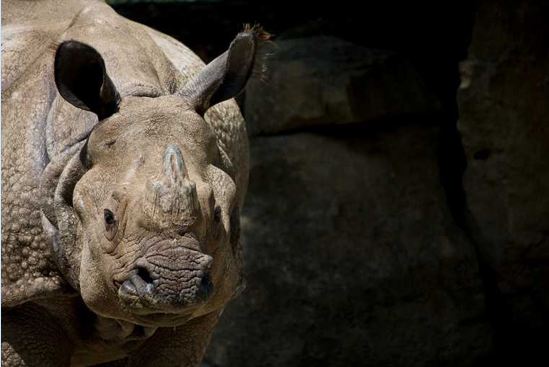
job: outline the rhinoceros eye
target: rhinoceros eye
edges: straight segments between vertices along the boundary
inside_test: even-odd
[[[117,227],[117,221],[114,214],[111,210],[107,209],[104,209],[105,234],[105,235],[108,240],[112,240],[114,237],[116,233]]]

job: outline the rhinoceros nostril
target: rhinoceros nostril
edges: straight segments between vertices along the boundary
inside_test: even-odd
[[[207,273],[202,277],[197,294],[200,298],[205,299],[207,299],[211,294],[214,288],[213,284],[208,273]]]
[[[154,280],[147,269],[143,267],[139,266],[138,268],[137,266],[137,276],[139,276],[144,282],[148,284],[152,284]]]

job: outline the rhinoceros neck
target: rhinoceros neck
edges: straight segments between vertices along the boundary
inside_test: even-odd
[[[3,100],[2,113],[2,259],[2,287],[3,305],[14,305],[44,294],[61,290],[65,286],[52,261],[51,250],[42,227],[40,210],[41,198],[39,187],[41,174],[48,163],[48,156],[46,150],[46,117],[50,109],[54,94],[50,86],[50,81],[40,71],[48,66],[46,60],[37,60],[32,68],[24,74],[6,91],[2,93]]]

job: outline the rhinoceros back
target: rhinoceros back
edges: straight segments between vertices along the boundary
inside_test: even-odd
[[[205,64],[185,46],[166,35],[119,16],[103,2],[79,0],[12,1],[3,1],[2,108],[2,297],[4,306],[13,306],[38,297],[48,297],[58,293],[73,292],[58,271],[53,257],[50,236],[43,227],[42,206],[52,199],[54,188],[45,191],[41,186],[45,172],[60,170],[69,157],[79,148],[97,121],[97,117],[91,113],[77,109],[63,100],[57,92],[53,78],[53,60],[56,46],[64,40],[73,39],[90,44],[100,52],[105,60],[107,70],[122,96],[136,95],[153,97],[174,93],[203,68]],[[224,169],[236,182],[240,202],[242,202],[247,184],[248,148],[244,121],[234,100],[228,100],[207,111],[205,118],[216,134],[223,161]]]

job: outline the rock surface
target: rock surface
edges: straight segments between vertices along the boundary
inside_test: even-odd
[[[266,80],[251,82],[246,92],[245,112],[251,135],[277,133],[317,125],[357,123],[409,114],[430,112],[439,108],[438,101],[425,87],[419,75],[407,60],[389,51],[373,50],[358,46],[334,37],[325,36],[277,41],[276,46],[272,51],[272,56],[268,58]]]
[[[494,286],[502,297],[494,301],[506,309],[502,322],[511,323],[515,349],[524,337],[535,339],[533,330],[548,329],[547,315],[549,311],[549,102],[549,24],[547,20],[549,5],[546,1],[524,1],[513,3],[484,0],[480,2],[468,60],[462,64],[462,85],[458,95],[460,111],[459,127],[468,162],[464,178],[464,186],[472,219],[471,230],[478,243],[482,259],[494,274]]]
[[[436,146],[438,128],[426,126],[402,126],[387,130],[323,135],[304,133],[289,136],[257,138],[252,141],[251,184],[242,222],[242,232],[246,254],[248,287],[245,294],[228,307],[212,341],[207,360],[213,366],[342,366],[346,365],[397,366],[425,366],[436,361],[438,366],[468,366],[490,347],[489,329],[484,320],[484,302],[473,248],[454,225],[445,205],[437,171]]]

